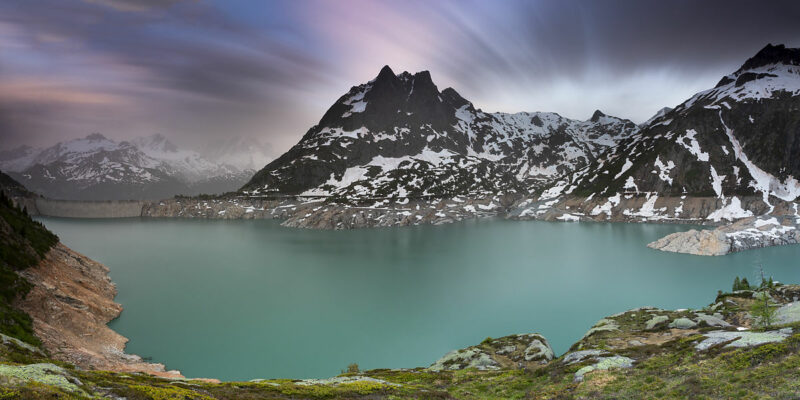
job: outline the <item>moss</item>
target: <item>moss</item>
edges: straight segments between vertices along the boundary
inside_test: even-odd
[[[160,387],[154,386],[134,385],[129,388],[153,400],[214,400],[213,397],[198,393],[194,391],[178,387]]]

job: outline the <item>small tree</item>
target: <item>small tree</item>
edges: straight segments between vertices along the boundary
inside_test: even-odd
[[[342,370],[341,372],[342,374],[347,373],[358,373],[360,372],[359,365],[356,363],[352,363],[348,365],[346,370]]]
[[[768,280],[765,277],[763,267],[759,267],[761,280],[759,287],[760,290],[754,294],[756,300],[751,307],[750,313],[755,320],[756,325],[765,328],[767,328],[773,325],[775,321],[775,315],[777,311],[775,305],[770,302],[771,298],[769,293],[774,284],[772,277]]]
[[[770,301],[770,297],[768,291],[758,291],[755,295],[756,300],[751,307],[750,312],[754,319],[755,325],[764,328],[769,328],[774,324],[777,310],[774,304]]]
[[[751,288],[751,286],[748,281],[746,277],[743,277],[741,281],[741,289],[739,290],[750,290]]]
[[[732,291],[735,291],[733,292],[740,290],[741,284],[740,278],[737,276],[736,276],[732,286]]]

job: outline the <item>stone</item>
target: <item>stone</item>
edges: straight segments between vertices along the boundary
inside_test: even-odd
[[[697,326],[697,323],[687,318],[683,317],[682,318],[678,318],[669,324],[670,329],[671,328],[684,329],[689,329],[693,328]]]
[[[669,320],[669,316],[660,315],[658,315],[651,318],[651,319],[646,322],[645,329],[650,330],[654,329],[656,326],[660,324]]]
[[[608,357],[602,358],[595,364],[581,368],[575,374],[575,381],[579,382],[583,380],[585,374],[597,370],[607,370],[615,368],[630,368],[633,366],[634,360],[630,358],[622,356],[612,356]]]
[[[762,332],[736,331],[716,331],[708,332],[704,334],[706,338],[695,346],[696,349],[701,351],[706,350],[714,346],[722,343],[729,342],[725,347],[749,347],[769,343],[781,342],[793,333],[790,327],[785,329]]]

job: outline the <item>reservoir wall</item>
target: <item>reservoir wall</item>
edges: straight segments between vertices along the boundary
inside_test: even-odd
[[[28,207],[29,213],[44,216],[75,218],[116,218],[137,217],[141,216],[142,208],[146,201],[136,200],[83,201],[73,200],[58,200],[43,198],[40,197],[24,202],[29,204],[32,200],[34,207]]]

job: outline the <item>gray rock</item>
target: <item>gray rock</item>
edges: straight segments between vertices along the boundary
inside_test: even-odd
[[[689,329],[693,328],[697,326],[697,323],[687,318],[678,318],[669,324],[670,329],[671,328],[684,329]]]
[[[716,345],[731,341],[724,347],[748,347],[755,346],[767,343],[781,342],[791,335],[793,331],[789,328],[779,330],[763,332],[737,331],[716,331],[708,332],[704,334],[706,338],[695,346],[696,350],[704,351]]]
[[[630,358],[622,356],[603,357],[596,363],[592,365],[586,366],[578,370],[575,374],[575,381],[582,381],[586,373],[598,370],[606,370],[618,368],[630,368],[633,366],[634,360]]]

